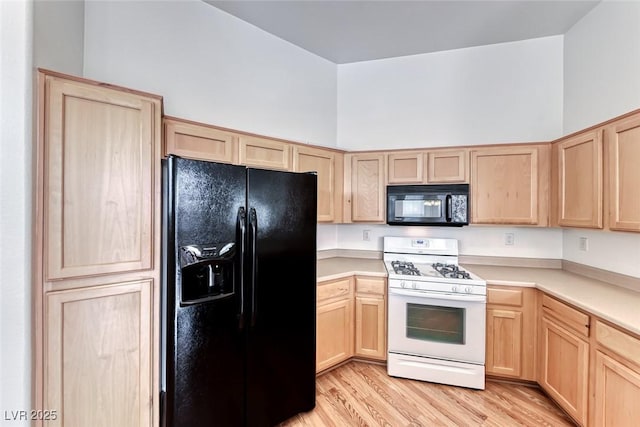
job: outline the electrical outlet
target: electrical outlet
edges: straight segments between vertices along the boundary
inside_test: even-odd
[[[370,241],[370,230],[363,230],[363,241]]]
[[[515,240],[515,236],[514,233],[505,233],[505,245],[514,245]]]
[[[588,251],[588,238],[584,237],[580,237],[579,240],[579,249],[582,251]]]

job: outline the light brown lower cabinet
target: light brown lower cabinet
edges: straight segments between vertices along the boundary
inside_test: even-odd
[[[589,344],[588,339],[589,317],[575,309],[544,294],[541,299],[540,310],[541,316],[539,349],[540,363],[538,383],[573,419],[581,425],[587,424],[589,360]]]
[[[46,426],[93,426],[99,419],[100,425],[107,426],[137,427],[153,425],[152,402],[153,379],[152,374],[153,335],[152,331],[153,281],[149,279],[124,283],[67,290],[47,293],[45,301],[46,308],[44,394],[43,408],[57,411],[56,419],[46,422]]]
[[[594,374],[595,378],[594,399],[594,419],[591,425],[598,426],[623,427],[636,427],[640,421],[640,368],[632,369],[619,362],[615,359],[599,351],[595,351],[595,357]]]
[[[354,356],[377,360],[386,360],[386,279],[381,277],[355,276],[327,281],[318,283],[317,298],[317,319],[316,334],[317,338],[316,363],[316,371],[320,372],[332,367]]]
[[[497,376],[532,381],[536,380],[535,371],[536,327],[536,289],[522,287],[502,286],[487,286],[487,319],[486,362],[485,367],[487,375]]]
[[[386,291],[386,282],[384,278],[372,277],[356,277],[355,318],[355,355],[357,356],[382,360],[386,360],[386,301],[385,297]]]
[[[316,359],[316,371],[319,372],[344,361],[353,356],[353,277],[319,283],[317,292]]]
[[[541,360],[540,385],[565,411],[581,425],[585,425],[587,414],[588,382],[588,343],[573,333],[547,318],[543,318],[541,324]]]
[[[591,425],[595,426],[628,427],[637,426],[640,421],[640,360],[640,338],[635,337],[596,319],[594,331],[595,337],[594,341],[592,375]]]

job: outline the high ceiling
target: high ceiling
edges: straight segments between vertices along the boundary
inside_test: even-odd
[[[598,1],[570,0],[539,0],[535,1],[507,0],[490,1],[480,0],[467,1],[395,0],[377,1],[361,0],[296,0],[292,1],[266,0],[236,0],[230,1],[204,0],[210,4],[285,40],[338,64],[469,47],[563,34],[600,2]]]

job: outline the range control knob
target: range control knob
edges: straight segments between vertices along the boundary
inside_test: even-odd
[[[417,284],[416,282],[412,282],[412,288],[415,289],[417,288]]]
[[[470,286],[466,286],[468,287],[465,287],[465,292],[469,294],[472,292],[472,288]]]
[[[458,287],[454,285],[453,287],[452,285],[452,292],[458,292]]]
[[[403,289],[404,287],[405,289],[406,285],[405,281],[401,281],[400,284]]]

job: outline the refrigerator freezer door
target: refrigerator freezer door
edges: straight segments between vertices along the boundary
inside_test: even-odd
[[[250,258],[247,277],[254,276],[246,286],[248,293],[252,288],[254,293],[247,298],[247,309],[251,319],[248,336],[247,371],[247,426],[272,426],[300,412],[311,410],[315,405],[316,237],[316,195],[317,177],[313,174],[299,174],[266,170],[248,169],[248,206],[249,210],[248,245],[248,257],[255,251],[255,260]]]
[[[244,366],[245,336],[239,321],[242,300],[239,280],[242,250],[237,250],[233,260],[226,260],[224,255],[229,255],[224,242],[235,242],[234,248],[241,248],[238,214],[246,204],[246,168],[242,167],[170,157],[168,164],[171,199],[169,205],[167,255],[167,281],[165,292],[167,316],[166,346],[166,400],[165,409],[166,425],[172,427],[207,425],[243,426],[244,400]],[[180,249],[186,247],[203,257],[209,252],[218,257],[220,262],[207,265],[180,265]],[[209,286],[215,298],[200,298]],[[223,242],[213,253],[210,242]],[[192,293],[196,285],[199,293]],[[195,267],[198,271],[186,271]]]

